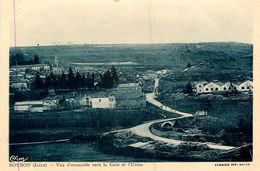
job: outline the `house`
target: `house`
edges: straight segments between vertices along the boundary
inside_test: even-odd
[[[79,101],[78,102],[81,107],[102,108],[106,108],[115,109],[113,108],[120,109],[139,109],[145,106],[146,104],[145,97],[142,91],[142,86],[138,83],[126,83],[124,84],[119,84],[117,88],[111,89],[109,90],[86,94],[82,96],[75,98]]]
[[[17,112],[42,112],[51,110],[58,105],[57,104],[57,103],[53,101],[45,100],[37,100],[35,101],[28,101],[16,102],[14,106],[14,110]]]
[[[140,83],[122,83],[124,84],[119,84],[117,88],[120,89],[127,89],[132,88],[137,89],[141,88],[142,89],[142,87],[140,85]]]
[[[144,80],[152,80],[156,78],[157,78],[157,72],[152,70],[148,70],[144,72],[143,76],[142,76]]]
[[[50,66],[47,64],[35,64],[31,65],[20,65],[11,67],[10,71],[11,70],[12,71],[19,72],[23,72],[27,70],[32,70],[37,71],[37,72],[42,70],[44,71],[48,71],[50,70]]]
[[[111,109],[116,107],[116,99],[114,95],[111,95],[106,97],[100,96],[95,96],[91,98],[91,104],[92,108],[109,108]]]
[[[35,65],[31,65],[31,70],[38,71],[42,71],[40,70],[46,71],[50,71],[50,66],[46,64],[33,64]]]
[[[57,67],[52,67],[52,71],[54,75],[59,75],[63,73],[64,72],[64,68],[63,67],[59,67],[55,66]]]
[[[192,90],[195,91],[197,94],[202,93],[204,92],[203,87],[209,83],[207,81],[203,81],[201,82],[195,82],[193,85],[194,89]]]
[[[220,90],[224,92],[227,91],[231,90],[231,86],[232,86],[230,82],[225,82],[227,83],[223,83],[220,88]],[[233,83],[233,85],[234,85],[234,84]]]
[[[100,108],[109,108],[111,109],[116,108],[116,99],[115,95],[111,94],[111,92],[107,91],[100,91],[95,93],[84,95],[80,97],[80,95],[75,99],[77,99],[80,106],[83,107]]]
[[[236,87],[237,91],[242,92],[248,92],[253,90],[253,82],[250,80],[246,80],[246,81],[239,83],[237,83]]]
[[[113,89],[111,93],[115,95],[117,103],[116,107],[119,109],[138,109],[142,108],[146,106],[146,103],[144,94],[142,90],[142,87],[140,83],[130,83],[126,84],[119,84],[119,86],[117,88]]]
[[[21,102],[16,102],[14,108],[15,111],[20,112],[28,112],[30,108],[35,107],[42,107],[43,105],[43,101],[23,101]]]
[[[85,106],[90,107],[91,107],[91,97],[89,95],[85,95],[83,96],[82,96],[78,98],[78,102],[81,107],[87,107]]]
[[[197,93],[197,94],[204,93],[220,92],[224,92],[236,90],[239,92],[248,92],[253,90],[252,80],[247,80],[243,82],[239,83],[227,82],[223,83],[216,80],[215,80],[211,82],[201,81],[203,82],[197,82],[193,83],[193,91]]]
[[[170,73],[170,70],[164,69],[162,70],[160,70],[156,71],[156,74],[159,75],[166,75]]]
[[[29,89],[29,86],[27,82],[23,81],[24,82],[15,82],[11,83],[11,88],[16,89],[20,91],[25,91]]]

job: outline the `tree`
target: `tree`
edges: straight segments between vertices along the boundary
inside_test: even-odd
[[[86,86],[86,80],[84,72],[82,75],[81,83],[80,87],[85,88]]]
[[[45,85],[46,89],[47,88],[51,87],[51,77],[50,76],[46,74]]]
[[[75,83],[75,88],[77,88],[81,87],[82,83],[82,77],[78,71],[76,72]]]
[[[61,74],[59,78],[58,85],[56,85],[60,88],[67,88],[67,81],[66,76],[63,71],[62,76]]]
[[[111,73],[109,69],[108,71],[106,71],[103,75],[103,88],[112,88],[114,84],[114,81]]]
[[[94,80],[94,75],[93,73],[91,77],[90,73],[87,73],[86,83],[86,87],[90,89],[91,89],[94,87],[93,78]]]
[[[49,76],[50,76],[51,81],[50,82],[50,87],[52,88],[56,88],[57,84],[57,79],[55,75],[54,75],[52,71]]]
[[[188,61],[187,66],[187,68],[190,68],[192,66]]]
[[[64,95],[63,95],[61,99],[59,99],[58,103],[60,104],[58,105],[65,106],[66,106],[66,99]]]
[[[18,65],[23,65],[25,60],[24,57],[24,56],[23,52],[19,49],[15,48],[17,49],[15,49],[12,51],[10,51],[10,64],[11,66]]]
[[[75,79],[74,74],[72,68],[69,68],[68,79],[68,88],[72,89],[75,88],[75,81],[74,83]]]
[[[198,106],[199,104],[198,108],[199,110],[203,110],[207,111],[211,110],[212,106],[212,101],[208,99],[203,99],[205,100],[200,99],[202,100],[198,100]]]
[[[91,75],[90,83],[90,87],[91,89],[94,88],[95,80],[95,74],[93,72]]]
[[[192,86],[190,82],[188,82],[183,91],[185,93],[191,95],[193,94]]]
[[[111,71],[112,76],[113,80],[113,86],[117,86],[118,84],[119,79],[118,76],[116,69],[114,66],[112,66]]]
[[[34,55],[33,63],[35,64],[39,64],[40,62],[39,63],[39,59],[38,55]]]
[[[44,84],[41,77],[40,77],[39,73],[37,73],[34,80],[33,85],[34,88],[37,89],[43,89],[44,88]]]

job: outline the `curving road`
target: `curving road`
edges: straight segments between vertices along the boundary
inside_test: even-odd
[[[209,142],[201,143],[203,142],[198,142],[184,141],[171,139],[158,136],[154,134],[150,131],[150,126],[153,124],[167,121],[171,121],[186,118],[193,117],[193,114],[189,113],[182,112],[164,105],[155,99],[156,98],[156,94],[159,84],[159,82],[160,78],[156,78],[155,80],[153,93],[150,93],[146,94],[146,101],[155,106],[160,108],[165,111],[180,115],[180,116],[175,118],[159,119],[147,122],[140,125],[138,125],[134,127],[126,129],[117,130],[105,133],[103,134],[114,133],[112,132],[130,131],[139,136],[143,137],[147,137],[157,141],[165,142],[165,143],[173,145],[178,145],[185,142],[194,143],[203,145],[207,145],[209,148],[214,149],[225,150],[229,150],[237,147],[230,146],[226,146]]]

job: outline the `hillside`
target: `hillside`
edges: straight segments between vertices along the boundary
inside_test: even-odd
[[[134,45],[129,45],[125,44],[119,45],[68,45],[54,46],[22,47],[18,48],[24,53],[26,59],[32,59],[35,54],[39,56],[42,62],[45,61],[53,61],[55,55],[58,56],[61,63],[68,65],[72,62],[80,63],[111,62],[132,62],[137,63],[137,66],[144,66],[152,68],[169,68],[178,71],[182,71],[186,66],[188,62],[197,66],[197,69],[207,71],[211,70],[214,71],[219,69],[224,70],[230,70],[240,72],[244,72],[252,71],[252,63],[253,45],[249,44],[228,42],[230,43],[210,43],[164,44]],[[10,48],[10,53],[13,53],[14,49]]]

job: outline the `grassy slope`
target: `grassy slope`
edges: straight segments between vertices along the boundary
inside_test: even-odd
[[[141,65],[152,66],[155,68],[166,67],[174,69],[181,72],[188,62],[199,65],[200,61],[204,63],[202,68],[206,68],[206,70],[225,69],[240,70],[252,70],[252,57],[251,55],[253,50],[251,44],[233,43],[198,43],[196,44],[163,44],[141,45],[73,45],[55,46],[33,47],[25,47],[21,48],[27,59],[33,58],[34,54],[38,54],[41,60],[53,61],[55,54],[59,57],[60,61],[67,65],[70,62],[101,62],[124,61],[131,61],[136,62]]]

